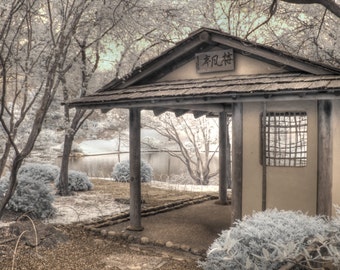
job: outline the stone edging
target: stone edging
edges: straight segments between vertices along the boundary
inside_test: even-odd
[[[89,231],[102,236],[109,239],[118,240],[124,240],[129,242],[134,243],[145,245],[150,245],[159,246],[191,253],[195,255],[205,256],[207,250],[199,250],[186,245],[177,244],[170,241],[164,242],[157,240],[152,240],[147,237],[143,236],[139,237],[132,234],[127,231],[121,232],[117,232],[113,230],[108,230],[104,228],[115,225],[120,223],[129,221],[129,211],[124,212],[114,216],[105,218],[95,222],[84,224],[82,224],[85,230]],[[206,195],[198,196],[190,199],[186,199],[164,204],[164,205],[154,207],[150,207],[142,209],[142,217],[149,216],[177,209],[187,206],[196,204],[201,203],[205,201],[218,199],[218,196]]]

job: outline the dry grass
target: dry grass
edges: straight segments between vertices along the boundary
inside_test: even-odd
[[[209,194],[213,195],[217,195],[217,193],[211,192],[195,192],[179,190],[175,188],[171,189],[163,189],[155,187],[147,183],[142,183],[142,201],[149,206],[156,206],[164,203],[178,200],[183,199],[188,199],[196,197],[198,195]],[[111,181],[106,181],[97,179],[92,180],[94,187],[93,191],[89,191],[89,194],[94,193],[99,195],[110,194],[113,198],[118,199],[127,199],[130,197],[129,192],[129,183],[122,183]]]
[[[161,270],[185,269],[190,270],[198,269],[196,260],[188,258],[185,254],[179,255],[175,258],[168,254],[164,258],[158,249],[139,250],[127,243],[122,243],[101,239],[84,231],[81,226],[47,224],[37,220],[33,221],[29,218],[12,223],[13,228],[17,228],[15,232],[9,228],[0,228],[0,269],[70,269],[74,270],[97,269],[152,269],[142,267],[147,264],[151,267],[154,263]],[[91,207],[98,209],[97,214],[104,213],[103,209],[107,208],[109,204],[118,199],[129,199],[129,184],[103,180],[93,179],[94,188],[90,191],[77,193],[70,197],[58,197],[58,202],[65,209],[72,209],[69,213],[76,217],[82,215],[81,211],[93,211]],[[205,193],[197,192],[182,191],[175,189],[161,189],[142,183],[142,198],[146,207],[156,206],[173,201],[192,198]],[[10,212],[3,221],[8,222],[17,220],[22,214]],[[129,262],[129,266],[125,266],[126,262]],[[35,225],[32,230],[32,221]],[[212,196],[216,194],[209,192]],[[39,241],[39,246],[35,245]]]

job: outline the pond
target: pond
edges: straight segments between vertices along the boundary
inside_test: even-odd
[[[142,152],[142,160],[143,160],[150,164],[153,169],[154,180],[163,181],[168,181],[170,180],[177,182],[193,183],[184,164],[177,158],[171,156],[166,152]],[[69,166],[70,169],[86,172],[90,177],[96,177],[111,178],[113,167],[120,161],[129,160],[129,153],[122,153],[120,154],[115,154],[95,155],[83,156],[75,158],[71,158]],[[211,166],[211,172],[218,170],[218,154],[213,159]],[[215,182],[215,179],[211,180]]]

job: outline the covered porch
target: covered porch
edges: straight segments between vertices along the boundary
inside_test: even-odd
[[[265,76],[246,76],[215,80],[191,80],[186,82],[158,83],[144,86],[130,87],[128,89],[112,91],[110,94],[103,92],[73,102],[68,105],[91,109],[98,108],[104,110],[115,108],[128,108],[130,113],[129,121],[130,133],[130,178],[130,230],[142,230],[141,215],[141,189],[140,172],[141,146],[140,142],[141,110],[151,110],[157,115],[166,111],[171,111],[178,115],[185,113],[192,113],[197,116],[215,114],[219,119],[219,141],[220,145],[219,152],[220,159],[219,192],[219,203],[225,204],[227,200],[227,190],[225,165],[228,159],[226,155],[226,119],[228,114],[232,114],[232,161],[232,220],[241,219],[243,215],[242,211],[243,153],[243,137],[244,133],[243,126],[243,104],[255,101],[263,103],[270,101],[309,100],[314,100],[319,93],[318,89],[311,91],[305,88],[306,81],[313,81],[318,80],[319,84],[329,85],[333,78],[328,76],[298,76],[294,75],[278,76],[269,75]],[[331,191],[327,184],[319,188],[318,213],[330,213],[331,205],[328,195]],[[327,117],[324,107],[328,104],[327,100],[332,99],[335,93],[330,88],[326,93],[323,89],[322,99],[319,103],[319,117]],[[329,127],[325,121],[321,121],[319,136],[324,146],[329,142],[325,137],[329,136]],[[327,170],[321,170],[326,173],[319,175],[321,183],[327,183]],[[328,163],[321,159],[328,159],[327,152],[324,156],[320,156],[319,165],[324,166]],[[263,188],[263,209],[265,209],[266,188],[264,184]],[[291,80],[295,80],[295,89],[291,90]],[[290,87],[290,91],[281,91],[283,86]],[[182,95],[178,95],[179,91]]]
[[[125,78],[114,80],[93,94],[68,102],[66,106],[88,109],[100,109],[104,112],[116,108],[124,108],[129,110],[130,148],[130,230],[142,230],[141,215],[141,187],[140,172],[141,150],[140,140],[141,114],[142,110],[152,110],[156,116],[168,111],[174,112],[176,116],[191,112],[196,118],[205,115],[219,117],[219,204],[225,204],[227,200],[226,169],[225,165],[229,158],[226,151],[226,120],[228,115],[232,115],[232,221],[242,218],[246,213],[245,209],[262,210],[268,208],[268,195],[266,166],[258,166],[258,185],[256,194],[250,196],[252,185],[244,186],[245,179],[249,185],[253,174],[245,164],[259,163],[260,155],[255,155],[253,159],[245,159],[252,155],[245,151],[245,144],[260,144],[257,136],[250,136],[259,132],[261,120],[260,115],[265,116],[266,110],[256,111],[256,116],[252,111],[244,110],[245,105],[252,104],[266,108],[266,103],[273,107],[294,102],[297,109],[300,103],[313,102],[315,111],[317,127],[316,142],[318,149],[315,162],[317,169],[315,176],[315,194],[312,195],[316,205],[312,206],[317,214],[332,215],[332,180],[331,115],[331,101],[339,98],[340,84],[340,70],[318,64],[277,51],[271,48],[247,42],[218,31],[204,28],[194,33],[174,47],[135,70]],[[253,116],[257,124],[255,130],[245,130],[244,120],[250,122]],[[201,68],[208,63],[212,69],[207,71]],[[254,208],[253,201],[262,202]],[[220,70],[222,64],[224,69]]]

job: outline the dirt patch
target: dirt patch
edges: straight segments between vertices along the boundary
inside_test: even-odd
[[[8,211],[0,223],[0,261],[1,269],[70,269],[74,270],[97,269],[115,269],[119,270],[138,269],[146,270],[157,269],[165,270],[176,269],[192,270],[197,268],[197,261],[201,257],[178,250],[135,244],[123,239],[114,240],[105,238],[85,230],[80,224],[97,221],[127,210],[129,206],[127,204],[129,196],[129,185],[125,183],[118,183],[101,180],[92,180],[95,186],[93,190],[82,193],[78,193],[70,197],[56,197],[55,205],[58,210],[57,216],[44,222],[23,217],[18,220],[19,214]],[[147,184],[143,184],[142,189],[143,207],[148,208],[197,197],[205,193],[200,192],[182,191],[174,189],[165,189],[157,188]],[[217,195],[212,192],[207,193],[211,195]]]

